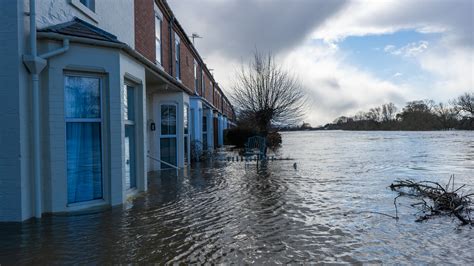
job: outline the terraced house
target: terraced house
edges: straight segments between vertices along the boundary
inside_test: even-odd
[[[223,131],[231,125],[235,118],[232,106],[214,78],[165,0],[0,0],[0,56],[2,63],[0,97],[1,144],[0,157],[0,221],[20,221],[33,217],[41,217],[43,213],[69,212],[102,206],[111,206],[123,203],[130,195],[147,189],[148,172],[171,168],[189,167],[191,144],[200,143],[204,149],[212,149],[223,144]]]

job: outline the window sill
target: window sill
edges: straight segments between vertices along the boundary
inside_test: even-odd
[[[81,0],[70,0],[71,5],[72,5],[88,17],[96,23],[98,23],[98,17],[96,13],[85,6],[79,1]]]
[[[80,211],[98,207],[102,207],[108,205],[107,202],[103,199],[98,199],[94,200],[88,201],[73,203],[68,203],[67,206],[67,211]]]

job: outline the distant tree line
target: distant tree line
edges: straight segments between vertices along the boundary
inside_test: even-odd
[[[474,92],[469,92],[463,94],[457,98],[446,103],[436,103],[432,100],[421,100],[408,102],[400,111],[393,103],[384,104],[381,106],[373,108],[366,112],[361,111],[353,116],[342,116],[335,119],[333,123],[326,124],[325,126],[313,128],[308,123],[304,123],[300,126],[290,126],[282,128],[282,131],[311,130],[405,130],[410,131],[433,130],[448,130],[452,129],[465,130],[474,130]]]
[[[474,93],[470,92],[462,95],[446,104],[444,103],[436,103],[432,100],[421,100],[408,102],[398,113],[398,108],[393,103],[383,104],[382,106],[373,108],[366,112],[360,112],[355,115],[350,117],[342,116],[335,119],[333,123],[325,125],[322,129],[362,130],[445,130],[453,129],[468,130],[474,130]]]

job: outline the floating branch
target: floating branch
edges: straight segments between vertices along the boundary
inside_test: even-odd
[[[418,198],[422,201],[412,204],[412,207],[419,208],[423,215],[419,216],[416,221],[419,222],[430,219],[430,218],[443,215],[454,216],[461,221],[462,225],[474,224],[474,221],[471,219],[470,212],[473,206],[472,197],[474,193],[463,195],[460,190],[466,185],[464,185],[455,188],[453,174],[445,187],[436,182],[428,181],[424,181],[416,182],[412,180],[398,180],[390,185],[391,190],[399,193],[399,195],[394,199],[395,207],[397,198],[401,196],[408,196]]]

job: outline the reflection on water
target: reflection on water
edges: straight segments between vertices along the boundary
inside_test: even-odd
[[[327,262],[455,263],[468,263],[474,261],[472,229],[468,227],[456,228],[456,220],[449,218],[437,218],[424,223],[414,223],[416,210],[410,207],[411,199],[400,199],[399,213],[401,218],[398,222],[388,217],[370,213],[353,214],[362,211],[375,211],[394,214],[393,193],[386,187],[396,178],[426,179],[443,182],[455,173],[457,182],[467,184],[472,191],[474,174],[474,134],[470,132],[403,133],[397,132],[292,132],[283,134],[282,155],[295,157],[299,170],[293,168],[294,161],[279,161],[261,165],[258,170],[253,164],[246,168],[242,162],[220,163],[200,165],[178,175],[174,171],[155,173],[149,178],[149,191],[120,207],[101,212],[72,216],[50,216],[38,221],[32,221],[21,224],[0,224],[0,262],[8,263],[95,262],[223,262],[266,263]]]

